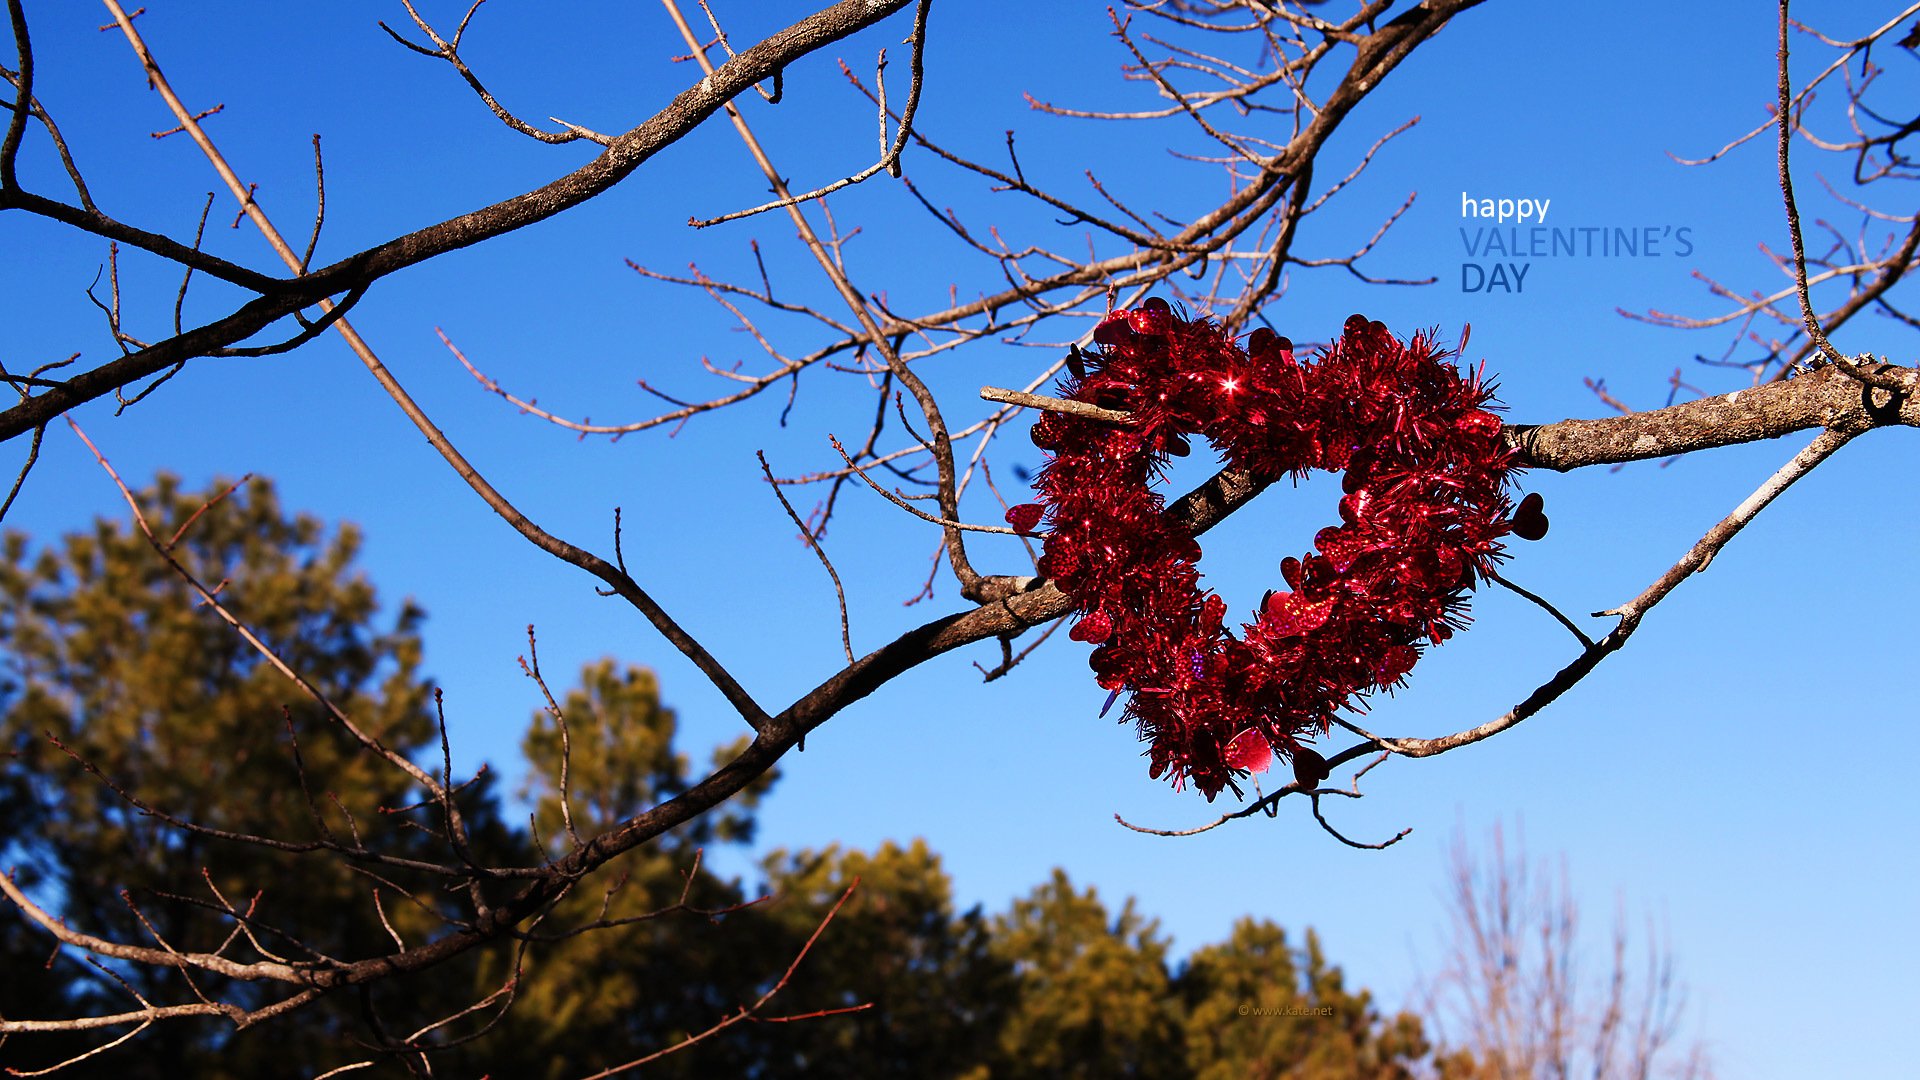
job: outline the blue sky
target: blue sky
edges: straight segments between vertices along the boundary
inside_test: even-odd
[[[1887,1036],[1912,1018],[1917,878],[1908,848],[1920,811],[1896,747],[1914,712],[1884,668],[1908,649],[1917,588],[1903,558],[1917,513],[1912,432],[1864,437],[1790,493],[1646,622],[1628,649],[1545,713],[1486,745],[1369,774],[1365,801],[1332,809],[1343,832],[1368,839],[1415,830],[1390,852],[1353,852],[1322,834],[1302,807],[1186,840],[1136,836],[1112,818],[1176,828],[1211,820],[1204,802],[1147,779],[1131,732],[1101,720],[1082,644],[1052,641],[1010,678],[983,687],[968,660],[994,663],[988,646],[926,665],[836,718],[791,759],[762,816],[762,849],[925,837],[944,857],[962,903],[1001,907],[1061,865],[1112,900],[1134,895],[1186,949],[1219,939],[1242,913],[1317,930],[1353,980],[1396,1006],[1438,961],[1447,842],[1521,819],[1535,856],[1565,856],[1598,950],[1616,905],[1666,926],[1692,994],[1690,1020],[1729,1077],[1894,1076],[1904,1063]],[[1426,288],[1367,287],[1337,270],[1297,271],[1268,318],[1300,340],[1324,339],[1355,309],[1403,331],[1467,324],[1516,422],[1605,414],[1581,379],[1595,376],[1636,406],[1662,404],[1673,368],[1715,391],[1740,385],[1690,362],[1727,341],[1628,322],[1615,308],[1718,312],[1693,270],[1752,289],[1781,283],[1758,245],[1786,246],[1770,149],[1764,139],[1703,170],[1677,166],[1761,122],[1773,92],[1773,9],[1762,3],[1521,4],[1495,0],[1424,45],[1349,121],[1319,166],[1323,185],[1392,125],[1420,116],[1301,236],[1302,255],[1346,254],[1412,191],[1419,199],[1370,259],[1378,274],[1440,279]],[[556,535],[605,551],[614,505],[625,507],[627,564],[767,705],[781,706],[835,670],[839,649],[830,586],[758,479],[757,448],[784,474],[826,467],[828,434],[858,435],[871,404],[853,377],[808,375],[785,428],[774,397],[664,433],[582,443],[483,394],[437,342],[437,326],[502,384],[564,414],[611,422],[650,415],[636,378],[688,395],[714,390],[697,359],[762,361],[705,297],[638,278],[621,261],[746,279],[758,238],[782,297],[828,298],[785,221],[764,217],[697,233],[684,222],[762,201],[765,187],[730,130],[717,123],[663,153],[611,194],[544,224],[384,280],[352,318],[402,381],[496,485]],[[287,505],[366,527],[365,566],[390,602],[410,594],[428,609],[428,670],[445,689],[458,759],[508,769],[538,696],[514,663],[534,622],[549,674],[607,655],[658,667],[692,753],[740,734],[723,701],[630,611],[593,596],[591,580],[531,549],[460,486],[336,339],[276,359],[202,361],[123,416],[98,402],[74,414],[127,477],[271,475]],[[397,2],[295,7],[213,2],[154,6],[139,24],[175,87],[194,108],[226,103],[208,129],[286,234],[304,235],[312,208],[310,134],[325,137],[329,211],[318,263],[547,181],[586,160],[584,148],[539,146],[499,126],[449,72],[388,42],[373,21],[405,22]],[[1176,216],[1218,197],[1219,174],[1165,153],[1202,147],[1184,128],[1067,122],[1030,111],[1020,94],[1085,107],[1146,107],[1098,6],[944,1],[934,7],[922,127],[941,142],[993,159],[1014,127],[1028,175],[1089,198],[1082,172]],[[1526,479],[1546,496],[1552,535],[1517,552],[1509,576],[1575,612],[1609,608],[1638,592],[1805,441],[1804,437],[1655,465]],[[187,234],[214,177],[186,140],[148,136],[173,124],[102,12],[80,4],[34,8],[39,94],[61,122],[103,207],[144,227]],[[476,18],[468,58],[499,97],[524,114],[624,131],[695,78],[656,6],[497,4]],[[1426,656],[1405,692],[1376,704],[1374,730],[1433,736],[1498,716],[1574,654],[1569,636],[1510,596],[1483,594],[1474,630]],[[1521,294],[1463,293],[1461,195],[1552,199],[1549,225],[1690,228],[1690,257],[1535,259]],[[836,56],[864,73],[883,44],[902,62],[903,18],[796,65],[780,107],[748,99],[748,117],[795,186],[827,181],[872,160],[874,118],[837,76]],[[85,292],[106,252],[12,215],[0,221],[13,272],[0,304],[9,368],[112,349]],[[857,281],[908,311],[996,281],[882,176],[835,202]],[[938,537],[880,500],[851,494],[827,541],[848,586],[857,651],[957,606],[953,587],[909,609]],[[1208,539],[1207,573],[1236,608],[1250,605],[1332,511],[1326,481],[1270,494]],[[80,443],[56,427],[8,525],[48,537],[123,507]],[[971,222],[1000,222],[1013,241],[1082,244],[1078,233],[911,150],[907,173]],[[926,375],[960,417],[980,384],[1022,384],[1052,353],[990,344],[929,363]],[[128,259],[124,290],[134,332],[158,336],[174,303],[171,273]],[[265,270],[278,266],[220,194],[208,248]],[[1864,33],[1896,8],[1831,2],[1797,5],[1795,14],[1840,37]],[[1839,344],[1912,363],[1911,331],[1862,319]],[[722,5],[735,44],[755,40],[792,12]],[[31,144],[22,175],[38,191],[60,188],[43,145]],[[992,454],[1002,484],[1038,453],[1010,438]],[[980,544],[975,563],[1020,573],[1017,548]],[[201,281],[187,309],[210,317],[229,296]],[[1912,56],[1884,49],[1889,79],[1912,87]],[[1803,158],[1802,192],[1832,164]],[[801,352],[810,330],[771,322]],[[450,24],[465,5],[425,6]]]

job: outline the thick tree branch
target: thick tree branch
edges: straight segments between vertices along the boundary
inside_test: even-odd
[[[842,0],[733,56],[642,124],[615,138],[601,155],[579,169],[533,191],[418,230],[342,260],[314,274],[340,291],[339,282],[374,278],[532,224],[591,199],[619,183],[659,151],[681,139],[733,99],[801,57],[878,22],[909,5],[913,0]]]
[[[303,284],[254,271],[176,241],[164,235],[150,232],[123,223],[99,211],[77,207],[22,190],[0,188],[0,210],[18,209],[68,225],[94,235],[141,249],[167,260],[261,294],[271,296],[295,292],[309,296],[316,295]]]
[[[1798,431],[1818,428],[1855,433],[1879,426],[1920,426],[1920,371],[1886,365],[1877,371],[1907,388],[1903,393],[1892,393],[1863,384],[1831,366],[1797,378],[1650,411],[1596,419],[1571,419],[1545,425],[1511,425],[1504,434],[1521,451],[1525,465],[1563,472],[1582,467],[1663,457],[1697,450],[1775,438]]]
[[[303,289],[297,293],[260,297],[220,320],[161,341],[74,376],[0,412],[0,442],[37,429],[68,410],[189,359],[206,356],[242,340],[312,303],[325,294],[309,293]]]

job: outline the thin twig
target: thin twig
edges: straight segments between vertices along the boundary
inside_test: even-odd
[[[521,660],[522,670],[539,688],[546,702],[547,711],[554,719],[561,741],[561,757],[558,781],[560,807],[563,826],[576,848],[585,842],[575,827],[571,809],[570,771],[571,751],[570,727],[564,714],[541,673],[538,660],[535,627],[530,622],[527,627],[527,637],[529,645],[529,658]]]
[[[851,647],[848,611],[844,589],[841,579],[825,552],[821,542],[800,518],[781,490],[781,484],[775,480],[763,451],[756,451],[766,482],[806,542],[829,574],[835,589],[838,606],[843,652],[850,664],[856,659]]]
[[[1864,368],[1833,347],[1812,308],[1800,218],[1794,195],[1790,164],[1791,135],[1794,128],[1791,111],[1791,85],[1789,71],[1790,0],[1779,0],[1778,93],[1778,172],[1789,229],[1793,258],[1795,286],[1804,325],[1810,341],[1837,367],[1851,376],[1871,386],[1898,393],[1908,391],[1907,383],[1899,377]]]
[[[884,170],[896,179],[900,174],[900,157],[912,132],[912,125],[921,95],[924,73],[924,49],[926,38],[926,20],[930,0],[921,0],[916,9],[915,24],[909,39],[911,46],[911,78],[907,103],[901,112],[897,135],[890,146],[886,140],[887,110],[884,97],[884,82],[880,81],[881,156],[876,162],[859,172],[800,195],[785,195],[771,202],[707,219],[689,218],[689,224],[696,228],[704,228],[819,199],[847,187],[861,183]],[[884,50],[880,53],[879,68],[883,74],[886,63]],[[711,21],[713,16],[705,0],[699,1]],[[716,33],[720,29],[714,21]]]
[[[1108,409],[1085,402],[1064,399],[989,386],[982,386],[979,397],[986,400],[1118,424],[1132,423],[1132,414],[1127,411]]]
[[[1493,570],[1487,570],[1487,578],[1541,607],[1553,616],[1579,640],[1584,647],[1591,648],[1594,644],[1593,640],[1555,606],[1543,598],[1508,580]]]
[[[761,1017],[756,1014],[787,985],[795,971],[837,913],[858,887],[860,879],[855,877],[822,919],[778,980],[751,1004],[744,1005],[703,1031],[688,1036],[677,1043],[637,1059],[586,1076],[581,1080],[599,1080],[640,1067],[691,1046],[743,1021],[780,1022],[817,1018],[861,1011],[873,1007],[869,1002],[847,1007],[824,1009],[788,1017]]]

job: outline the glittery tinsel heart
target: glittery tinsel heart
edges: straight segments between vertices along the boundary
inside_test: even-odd
[[[1546,531],[1537,495],[1514,513],[1506,488],[1517,463],[1479,373],[1457,371],[1427,333],[1402,343],[1380,323],[1352,316],[1339,339],[1308,363],[1297,358],[1291,341],[1260,328],[1242,346],[1213,321],[1179,317],[1164,301],[1150,299],[1138,309],[1113,313],[1093,332],[1098,353],[1076,353],[1060,396],[1131,413],[1126,424],[1050,412],[1035,425],[1032,440],[1051,456],[1034,481],[1040,501],[1013,508],[1006,517],[1023,534],[1047,527],[1039,570],[1075,601],[1079,616],[1071,637],[1097,645],[1089,660],[1101,687],[1129,694],[1125,714],[1148,743],[1149,775],[1192,784],[1211,799],[1237,776],[1262,768],[1275,752],[1294,763],[1297,783],[1325,779],[1325,762],[1302,741],[1326,733],[1337,711],[1360,709],[1367,693],[1399,685],[1424,649],[1464,627],[1467,592],[1502,558],[1502,536]],[[1287,589],[1269,593],[1237,636],[1225,627],[1226,604],[1200,585],[1198,542],[1166,509],[1153,483],[1194,434],[1206,439],[1229,464],[1264,482],[1319,470],[1344,473],[1338,523],[1318,532],[1312,552],[1281,564]]]

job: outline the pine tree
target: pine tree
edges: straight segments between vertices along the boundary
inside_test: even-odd
[[[993,1077],[1177,1077],[1185,1074],[1180,1008],[1166,964],[1170,943],[1159,931],[1157,922],[1140,914],[1130,898],[1112,917],[1094,889],[1078,892],[1064,870],[1056,869],[1051,879],[995,920],[995,952],[1013,965],[1018,980],[1017,1005],[999,1035],[999,1057]]]
[[[377,955],[392,945],[373,902],[374,883],[328,852],[299,853],[217,839],[145,812],[145,806],[197,827],[301,843],[357,835],[369,849],[402,856],[429,853],[437,841],[427,816],[393,812],[416,801],[405,776],[363,748],[195,597],[130,524],[100,519],[91,530],[39,548],[12,531],[0,545],[0,743],[8,751],[0,795],[7,861],[36,895],[55,898],[72,926],[104,937],[257,958],[220,908],[252,909],[259,947],[288,958]],[[438,748],[430,691],[420,676],[422,610],[405,601],[383,618],[375,587],[352,566],[361,538],[350,524],[330,531],[310,516],[286,516],[265,479],[191,495],[165,474],[136,498],[159,537],[186,526],[171,555],[204,583],[220,583],[219,600],[364,730],[403,755]],[[321,1066],[356,1050],[344,1033],[364,1036],[361,1002],[342,999],[264,1037],[238,1036],[220,1024],[163,1024],[144,1034],[133,1051],[92,1058],[74,1075],[237,1077],[268,1075],[292,1061]],[[194,1001],[211,977],[90,959],[63,948],[45,965],[52,941],[9,910],[0,915],[9,966],[1,1006],[11,1018],[115,1012],[135,1007],[130,990],[156,1001]],[[376,995],[408,1015],[461,1007],[433,980],[409,979]],[[403,936],[437,932],[438,920],[390,888],[381,889],[387,917]],[[462,796],[477,843],[505,844],[484,780]],[[5,1060],[17,1067],[99,1040],[9,1044]],[[428,907],[443,883],[379,868]],[[221,987],[221,995],[264,1005],[273,990]]]
[[[765,972],[785,962],[756,927],[741,883],[716,877],[702,859],[707,848],[751,840],[754,807],[776,778],[771,773],[726,806],[582,879],[514,947],[490,949],[477,974],[475,994],[497,985],[516,964],[521,972],[516,1003],[495,1028],[456,1055],[474,1073],[533,1078],[577,1076],[656,1052],[712,1025],[752,999]],[[677,714],[662,705],[654,673],[607,659],[583,667],[577,687],[555,697],[557,708],[536,713],[522,745],[529,771],[521,795],[531,801],[539,845],[554,856],[570,848],[574,834],[589,838],[686,789],[691,762],[676,750]],[[756,1050],[731,1033],[650,1064],[647,1076],[749,1075]],[[567,812],[562,814],[560,779],[565,764]],[[740,752],[736,745],[716,750],[716,760]]]
[[[1341,970],[1328,965],[1317,935],[1308,930],[1303,948],[1292,948],[1283,929],[1263,920],[1238,919],[1227,942],[1199,949],[1187,963],[1179,980],[1186,1007],[1185,1029],[1188,1061],[1197,1080],[1256,1080],[1283,1077],[1300,1080],[1406,1080],[1431,1050],[1418,1019],[1408,1014],[1384,1019],[1373,1006],[1367,991],[1348,992]]]
[[[858,886],[796,970],[780,999],[784,1012],[865,1006],[860,1012],[789,1025],[771,1025],[757,1033],[765,1045],[764,1058],[788,1065],[780,1075],[960,1077],[989,1060],[994,1034],[1006,1023],[1013,985],[1011,965],[994,951],[989,921],[980,908],[955,911],[951,880],[924,839],[903,846],[889,841],[869,854],[833,846],[820,851],[776,852],[765,861],[772,903],[760,915],[773,924],[780,952],[793,956],[835,901],[857,880]]]

